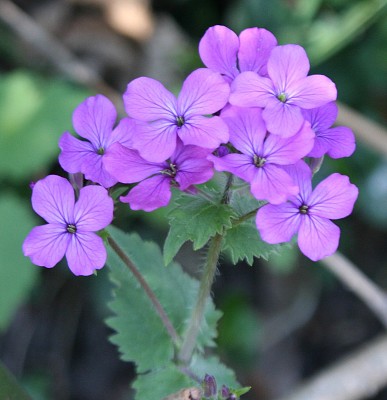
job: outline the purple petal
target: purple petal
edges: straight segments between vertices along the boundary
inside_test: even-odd
[[[261,115],[262,113],[260,108],[244,108],[232,106],[226,109],[221,115],[222,119],[226,122],[229,128],[230,136],[230,141],[234,147],[243,153],[251,155],[262,153],[262,147],[266,134],[266,127]]]
[[[325,105],[325,104],[336,100],[337,96],[337,92],[335,84],[330,79],[323,75],[312,75],[295,83],[290,88],[289,84],[289,91],[290,101],[294,104],[302,108],[308,109],[315,108]]]
[[[178,115],[184,116],[186,120],[191,116],[200,115],[210,115],[222,109],[227,104],[230,92],[230,88],[229,85],[220,74],[205,68],[201,68],[192,72],[185,80],[177,100],[178,106]]]
[[[227,125],[220,117],[216,116],[210,117],[210,118],[202,116],[196,116],[190,118],[177,132],[179,137],[185,145],[194,145],[210,149],[216,149],[220,144],[229,142],[229,134]]]
[[[59,162],[62,168],[69,173],[73,173],[82,172],[82,165],[84,161],[84,157],[90,153],[95,154],[95,150],[92,144],[88,141],[79,140],[66,131],[61,137],[59,141],[59,145],[61,152],[59,155]]]
[[[159,82],[151,78],[141,77],[134,80],[129,83],[123,97],[125,109],[130,117],[143,121],[154,121],[160,119],[165,119],[170,121],[174,121],[176,117],[176,97],[170,92]]]
[[[267,130],[271,133],[278,135],[282,137],[290,137],[296,134],[301,128],[303,124],[304,120],[300,108],[291,104],[283,103],[276,99],[276,101],[270,102],[270,105],[266,107],[263,111],[262,115],[265,122],[266,122]]]
[[[231,30],[224,26],[219,25],[208,28],[199,43],[199,51],[200,57],[205,65],[212,70],[225,75],[231,80],[240,73],[237,68],[237,54],[239,46],[239,40],[237,35]]]
[[[276,91],[271,80],[260,76],[254,72],[246,71],[236,77],[231,85],[231,92],[229,100],[230,104],[243,107],[265,107],[269,100],[270,100],[276,95]]]
[[[74,190],[70,183],[64,178],[53,175],[49,175],[35,184],[32,194],[32,206],[35,212],[50,223],[55,223],[66,224],[73,219],[74,199]]]
[[[310,215],[333,219],[343,218],[351,214],[353,207],[358,195],[358,190],[355,185],[351,184],[348,177],[337,173],[334,173],[318,184],[309,198]]]
[[[32,263],[36,265],[48,268],[54,267],[63,257],[67,248],[70,234],[66,233],[66,226],[62,224],[47,224],[40,226],[34,227],[27,236],[23,244],[23,251],[24,255],[30,257]]]
[[[321,131],[324,131],[330,128],[334,123],[337,117],[338,113],[338,108],[335,102],[331,102],[323,106],[311,109],[302,110],[305,119],[310,122],[313,130],[317,133]]]
[[[356,142],[354,134],[350,128],[343,126],[339,126],[330,129],[327,131],[320,134],[315,140],[323,141],[327,144],[328,148],[327,154],[332,158],[336,159],[344,157],[348,157],[352,155],[356,148]]]
[[[101,230],[111,223],[113,218],[113,210],[114,206],[112,198],[109,197],[107,190],[99,186],[93,185],[84,187],[80,191],[79,198],[74,207],[74,221],[78,232],[93,231]]]
[[[137,125],[135,120],[130,118],[123,118],[119,123],[112,133],[111,138],[109,145],[114,144],[112,143],[118,142],[127,147],[132,147],[133,137],[136,133],[136,129]]]
[[[278,205],[267,204],[258,210],[256,218],[256,225],[263,240],[271,244],[275,244],[290,241],[294,234],[296,234],[300,226],[301,218],[299,211],[292,203],[285,203]]]
[[[99,236],[92,232],[83,232],[81,233],[72,234],[66,254],[68,265],[73,274],[79,276],[79,275],[86,276],[93,274],[95,270],[101,269],[105,264],[107,256],[106,250],[103,241]]]
[[[158,173],[166,167],[166,163],[154,163],[147,161],[141,157],[138,151],[127,148],[118,143],[114,143],[109,149],[104,158],[106,169],[122,183],[135,183],[147,178],[152,175]]]
[[[129,203],[132,210],[143,210],[149,212],[164,206],[168,205],[171,198],[170,179],[169,177],[162,175],[157,175],[141,182],[136,186],[125,196],[121,196],[120,200],[125,203]]]
[[[99,184],[106,188],[112,187],[113,185],[117,183],[117,179],[108,172],[105,168],[103,160],[105,157],[105,155],[100,155],[96,153],[89,153],[84,156],[81,172],[85,175],[85,178],[91,181]]]
[[[165,120],[161,120],[148,123],[137,123],[137,133],[133,137],[133,148],[139,151],[140,155],[145,159],[151,162],[160,162],[164,161],[172,155],[175,150],[177,137],[178,127],[170,122]]]
[[[96,95],[96,96],[88,98],[76,108],[73,114],[73,125],[76,132],[82,137],[89,140],[93,144],[95,148],[105,147],[105,144],[111,134],[117,115],[117,113],[113,104],[109,99],[102,95]]]
[[[264,146],[265,147],[264,156],[268,162],[281,165],[294,164],[303,157],[307,155],[314,145],[315,135],[310,126],[309,122],[305,122],[299,132],[295,135],[289,138],[282,138],[279,136],[270,134],[265,141]]]
[[[267,63],[272,49],[277,45],[277,41],[274,35],[266,29],[254,27],[256,28],[249,28],[242,31],[239,36],[240,43],[238,55],[239,65],[240,71],[253,71],[261,75],[267,75]]]
[[[287,93],[288,87],[293,85],[294,83],[307,76],[310,68],[309,60],[305,51],[300,45],[289,44],[288,45],[278,46],[272,50],[267,64],[268,74],[273,82],[277,90],[276,94],[281,93]]]
[[[296,203],[300,203],[297,205],[301,205],[308,200],[310,195],[312,192],[312,172],[309,166],[302,160],[295,163],[297,164],[284,166],[282,168],[291,176],[294,182],[299,188],[300,191]]]
[[[271,164],[265,164],[262,168],[256,168],[255,175],[251,183],[251,193],[259,200],[266,200],[272,204],[280,204],[286,201],[291,196],[296,195],[299,191],[298,186],[294,183],[292,179],[283,169]]]
[[[217,171],[225,171],[230,172],[242,179],[248,182],[252,181],[254,177],[256,172],[256,168],[253,163],[252,157],[248,155],[242,154],[229,154],[225,156],[220,158],[211,155],[207,158],[213,162],[214,166]]]
[[[301,252],[313,261],[317,261],[332,254],[337,250],[340,236],[340,229],[328,219],[322,218],[315,216],[303,216],[298,236],[298,244]]]

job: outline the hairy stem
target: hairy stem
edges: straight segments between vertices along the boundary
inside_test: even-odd
[[[207,257],[200,285],[197,302],[188,327],[186,336],[185,337],[178,356],[179,361],[185,365],[189,363],[196,345],[197,338],[204,313],[207,300],[210,295],[212,285],[216,271],[221,248],[221,244],[223,237],[221,234],[216,234],[212,239],[209,246]]]
[[[181,340],[165,311],[155,294],[149,286],[137,268],[130,259],[113,238],[109,236],[107,240],[111,247],[122,261],[129,269],[137,280],[141,286],[151,302],[160,318],[167,332],[171,338],[176,347],[180,344]]]

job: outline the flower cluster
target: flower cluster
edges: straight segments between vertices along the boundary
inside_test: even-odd
[[[48,225],[32,229],[24,244],[24,253],[38,265],[52,267],[66,254],[71,270],[76,274],[88,275],[102,266],[106,257],[101,240],[92,232],[103,228],[111,222],[113,203],[107,192],[117,183],[129,184],[129,192],[119,199],[135,210],[153,211],[170,203],[172,187],[195,194],[194,186],[210,180],[215,171],[226,171],[245,181],[254,197],[268,203],[257,211],[256,224],[263,240],[269,243],[287,242],[297,233],[300,250],[312,260],[318,260],[333,253],[338,247],[339,228],[329,220],[345,217],[351,213],[358,191],[348,178],[339,174],[330,175],[312,191],[312,171],[303,158],[320,158],[326,155],[335,158],[350,156],[355,149],[355,140],[350,128],[332,127],[337,115],[335,84],[324,75],[308,75],[310,66],[305,50],[296,44],[279,45],[274,35],[265,29],[251,28],[242,31],[239,36],[225,26],[215,26],[208,29],[199,44],[199,53],[205,67],[193,71],[184,82],[177,97],[156,80],[143,76],[129,83],[123,97],[127,117],[120,120],[115,128],[117,113],[112,103],[102,95],[90,97],[77,107],[73,115],[73,125],[79,139],[66,131],[60,139],[60,166],[70,174],[81,173],[90,184],[82,189],[76,204],[70,183],[62,178],[50,176],[37,183],[33,189],[32,203],[35,211],[47,221]]]

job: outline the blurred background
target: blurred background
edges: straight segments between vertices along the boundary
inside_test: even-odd
[[[170,90],[177,90],[185,76],[195,68],[202,66],[197,50],[199,40],[207,28],[216,24],[226,25],[238,33],[248,27],[263,27],[273,32],[280,44],[297,43],[305,47],[310,57],[313,73],[324,73],[337,84],[339,101],[361,115],[362,126],[352,114],[341,116],[339,123],[351,126],[357,135],[357,150],[350,159],[326,160],[316,179],[320,180],[332,172],[346,173],[361,191],[353,216],[337,222],[342,231],[340,251],[383,289],[387,287],[387,134],[383,129],[387,116],[387,2],[379,0],[48,0],[0,0],[0,359],[36,400],[128,400],[134,397],[129,385],[134,376],[134,366],[119,361],[117,349],[107,341],[111,332],[102,322],[110,315],[107,306],[112,289],[104,269],[96,277],[74,278],[63,262],[51,271],[34,266],[21,254],[21,244],[31,228],[40,222],[30,207],[30,183],[52,173],[64,176],[57,162],[59,137],[66,130],[72,131],[71,118],[73,109],[87,96],[104,92],[122,108],[120,96],[131,79],[142,75],[161,80]],[[323,264],[310,262],[294,247],[268,261],[256,260],[252,267],[241,263],[233,267],[224,256],[214,288],[215,303],[225,312],[220,324],[218,342],[222,360],[235,370],[242,385],[252,385],[252,390],[244,399],[273,399],[287,394],[301,382],[383,333],[384,327],[362,302],[339,282]],[[130,211],[126,206],[118,209],[120,227],[162,244],[168,228],[165,208],[151,214]],[[178,258],[194,276],[200,272],[189,245],[185,246]],[[373,399],[387,399],[386,389],[374,395]]]

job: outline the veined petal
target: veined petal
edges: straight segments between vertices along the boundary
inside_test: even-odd
[[[126,148],[119,143],[114,143],[109,149],[104,158],[104,163],[107,170],[121,183],[135,183],[147,178],[152,175],[156,174],[167,167],[166,163],[155,163],[147,161],[141,157],[138,151]]]
[[[175,96],[164,87],[161,83],[154,79],[145,77],[142,77],[135,79],[129,83],[123,97],[125,109],[130,117],[143,121],[154,121],[160,119],[166,119],[170,121],[174,121],[177,115],[175,110],[177,109]]]
[[[48,224],[40,226],[34,227],[30,232],[24,241],[23,246],[23,251],[24,255],[30,257],[32,263],[36,265],[48,268],[54,267],[63,257],[67,248],[70,234],[66,233],[66,227],[62,224]]]
[[[286,201],[291,196],[296,195],[299,191],[299,189],[292,179],[283,169],[271,164],[266,164],[260,168],[256,168],[255,175],[251,183],[251,193],[259,200],[266,200],[272,204],[280,204]]]
[[[234,147],[243,153],[253,156],[255,154],[260,154],[262,151],[263,142],[266,135],[266,127],[262,117],[262,110],[259,108],[245,108],[233,106],[229,106],[221,115],[221,118],[226,122],[229,128],[230,136],[230,141]]]
[[[142,210],[150,212],[161,207],[167,206],[171,198],[171,193],[170,184],[171,178],[163,175],[157,175],[141,182],[131,190],[126,196],[121,196],[120,200],[125,203],[129,203],[132,210]]]
[[[267,75],[267,63],[272,49],[277,45],[277,41],[274,35],[266,29],[253,27],[255,28],[249,28],[242,31],[239,36],[240,45],[238,54],[239,66],[241,72],[246,71],[253,71],[261,75]]]
[[[272,82],[269,78],[262,77],[254,72],[246,71],[236,77],[231,85],[231,92],[229,100],[230,104],[243,107],[265,107],[270,99],[276,96],[276,92]]]
[[[278,100],[270,102],[270,106],[268,106],[263,110],[262,115],[267,127],[267,129],[270,133],[278,135],[282,137],[290,137],[296,134],[301,128],[303,124],[304,120],[301,111],[299,107],[292,104],[284,103]]]
[[[212,155],[208,155],[208,159],[213,162],[214,166],[217,171],[225,171],[230,172],[242,179],[248,182],[251,182],[255,175],[256,168],[253,163],[252,157],[248,155],[242,154],[230,154],[219,158]]]
[[[84,161],[85,156],[91,153],[95,153],[95,150],[92,144],[88,141],[79,140],[66,131],[61,137],[59,141],[59,145],[61,152],[59,155],[59,162],[62,168],[69,173],[73,173],[82,172],[82,165]]]
[[[113,210],[114,206],[112,198],[108,194],[107,190],[100,186],[92,185],[84,187],[80,190],[79,198],[76,203],[74,209],[74,221],[78,232],[93,231],[101,230],[111,223],[113,219]]]
[[[310,122],[313,130],[318,134],[318,132],[327,130],[333,125],[337,117],[338,113],[338,108],[335,102],[331,102],[323,106],[311,109],[306,109],[302,111],[304,118]]]
[[[343,126],[339,126],[330,129],[320,134],[317,139],[322,140],[328,145],[328,149],[327,153],[330,157],[335,159],[344,157],[348,157],[352,155],[356,148],[356,143],[355,136],[351,129],[347,127]]]
[[[184,116],[185,120],[196,115],[210,115],[222,109],[227,104],[230,92],[230,88],[229,85],[220,74],[205,68],[201,68],[192,72],[185,80],[177,100],[178,108],[178,115]]]
[[[293,236],[293,235],[297,233],[301,222],[301,217],[297,208],[291,203],[282,203],[284,204],[277,205],[267,204],[258,210],[256,218],[256,226],[263,240],[271,244],[275,244],[285,242],[289,242]]]
[[[310,109],[319,107],[336,100],[337,96],[337,90],[335,84],[327,77],[323,75],[311,75],[293,84],[289,89],[289,100],[293,104],[305,109]]]
[[[43,218],[49,223],[55,223],[64,224],[71,223],[73,218],[74,200],[74,190],[70,183],[64,178],[53,175],[49,175],[35,184],[32,194],[32,206],[35,212]]]
[[[299,132],[290,138],[283,138],[277,135],[270,134],[266,139],[264,145],[264,152],[263,156],[267,159],[267,162],[281,165],[294,164],[303,157],[307,155],[314,145],[315,136],[314,132],[311,128],[309,122],[305,121]]]
[[[305,202],[309,204],[308,201],[309,197],[312,192],[312,172],[309,166],[302,160],[299,160],[296,164],[283,166],[282,167],[292,178],[295,184],[299,187],[300,191],[298,197],[299,206]]]
[[[96,95],[96,96],[88,98],[76,108],[73,114],[73,125],[76,132],[82,137],[89,140],[96,148],[103,147],[105,143],[108,139],[112,131],[117,115],[117,113],[113,104],[109,99],[102,95]]]
[[[109,146],[114,143],[118,142],[127,147],[132,147],[133,137],[136,133],[136,127],[137,125],[135,120],[130,118],[123,118],[112,132],[111,139],[108,145]]]
[[[106,155],[100,155],[96,153],[89,153],[84,155],[83,162],[81,167],[81,171],[85,176],[85,178],[93,182],[98,183],[107,189],[117,183],[117,179],[108,172],[105,168],[103,161]]]
[[[159,120],[148,123],[137,123],[137,131],[135,135],[133,135],[133,148],[139,151],[140,155],[145,159],[151,162],[160,162],[164,161],[172,155],[175,150],[177,137],[178,126],[166,120]]]
[[[277,88],[276,94],[283,93],[287,93],[288,88],[301,79],[306,77],[310,68],[310,64],[306,52],[301,46],[292,44],[286,44],[288,45],[278,46],[271,51],[267,66],[268,74],[273,82],[275,87]]]
[[[81,233],[71,234],[71,240],[67,249],[66,256],[69,268],[75,276],[87,276],[93,274],[95,270],[101,269],[105,264],[107,256],[106,250],[102,238],[92,232],[83,232]]]
[[[313,261],[317,261],[334,253],[338,248],[340,233],[340,229],[333,223],[329,219],[321,218],[317,216],[304,215],[302,220],[298,235],[298,244],[302,253]]]
[[[334,173],[318,184],[309,198],[310,215],[333,219],[343,218],[351,214],[353,207],[358,195],[358,189],[355,185],[351,184],[348,177],[337,173]]]
[[[199,50],[200,58],[207,67],[214,71],[220,72],[232,80],[239,72],[237,68],[237,54],[239,46],[239,40],[237,35],[230,29],[224,26],[217,25],[207,29],[207,30],[199,43]]]
[[[194,145],[210,149],[216,149],[220,144],[229,142],[229,134],[227,125],[220,117],[216,116],[210,117],[210,118],[202,116],[193,116],[180,128],[177,130],[177,134],[185,145]]]

